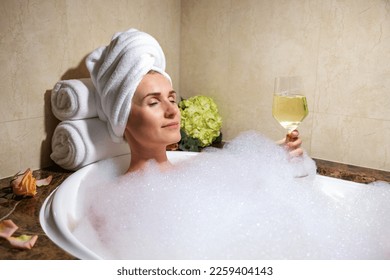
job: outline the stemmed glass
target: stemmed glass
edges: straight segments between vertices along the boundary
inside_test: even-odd
[[[287,131],[286,142],[293,141],[295,140],[291,136],[291,132],[296,129],[308,114],[307,100],[304,94],[302,78],[299,76],[291,76],[287,77],[277,77],[275,80],[275,84],[273,98],[273,105],[272,112],[273,116]],[[294,164],[294,177],[300,178],[301,177],[305,177],[309,174],[305,169],[304,161],[302,157],[294,157],[290,159]]]
[[[298,76],[289,76],[285,77],[276,77],[275,82],[273,97],[273,105],[272,112],[273,116],[287,131],[286,141],[290,141],[291,139],[290,135],[292,131],[296,129],[308,114],[308,110],[307,101],[304,93],[302,77]]]

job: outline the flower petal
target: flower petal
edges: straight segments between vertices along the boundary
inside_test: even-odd
[[[6,239],[10,242],[10,243],[12,247],[20,249],[30,249],[34,246],[36,241],[37,241],[38,237],[37,235],[32,236],[26,235],[22,235],[18,237],[10,237]]]
[[[19,227],[15,225],[12,220],[8,219],[0,222],[0,237],[7,238],[9,238],[18,228]]]
[[[36,186],[40,187],[41,186],[46,186],[50,184],[52,180],[52,175],[48,176],[47,178],[36,180]]]

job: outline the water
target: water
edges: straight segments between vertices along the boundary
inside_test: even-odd
[[[390,245],[388,239],[390,232],[389,204],[390,192],[389,184],[369,187],[341,200],[335,200],[326,195],[312,182],[315,175],[315,164],[307,155],[298,168],[290,162],[283,149],[257,133],[249,132],[239,136],[222,150],[210,149],[189,161],[179,164],[169,171],[161,172],[152,161],[146,171],[133,173],[119,178],[110,184],[87,186],[82,188],[84,195],[80,195],[85,213],[74,233],[83,243],[105,258],[112,259],[379,259],[390,258]],[[304,168],[309,175],[304,178],[294,178],[298,169]]]

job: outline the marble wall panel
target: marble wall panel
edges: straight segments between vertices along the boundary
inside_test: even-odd
[[[360,117],[327,114],[323,113],[318,113],[314,115],[311,148],[311,154],[317,158],[324,159],[340,162],[345,162],[354,165],[382,170],[390,170],[390,164],[389,160],[390,154],[389,144],[390,134],[390,121],[379,120]]]
[[[229,62],[229,55],[228,51],[229,41],[230,11],[230,1],[220,0],[214,1],[182,1],[181,19],[182,21],[181,26],[180,85],[180,93],[182,97],[187,98],[195,95],[202,94],[207,95],[215,99],[220,105],[221,109],[229,110],[230,103],[223,100],[230,97],[228,91],[230,81],[228,76]]]
[[[390,14],[388,1],[324,1],[322,5],[321,22],[321,36],[318,54],[318,80],[316,102],[316,111],[322,112],[367,118],[380,119],[389,119],[390,115],[390,69],[389,65],[390,57]]]
[[[218,102],[224,122],[223,131],[226,140],[233,138],[243,130],[258,129],[272,139],[278,139],[282,131],[273,120],[271,112],[273,81],[276,76],[287,75],[301,75],[304,79],[309,108],[309,115],[300,128],[306,150],[314,157],[374,168],[389,170],[390,160],[388,156],[390,148],[388,125],[390,118],[390,78],[390,2],[381,0],[363,1],[342,0],[338,1],[303,0],[288,1],[242,0],[212,1],[182,1],[182,39],[196,37],[196,42],[190,44],[182,43],[181,74],[181,91],[191,93],[211,88],[215,90],[212,95]],[[217,27],[223,25],[223,33]],[[223,68],[222,72],[215,69]],[[219,53],[215,50],[219,46]]]

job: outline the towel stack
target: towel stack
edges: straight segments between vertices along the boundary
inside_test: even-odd
[[[51,104],[53,114],[61,121],[55,129],[52,139],[52,152],[50,156],[53,161],[64,169],[73,170],[77,170],[84,166],[97,161],[108,158],[129,153],[129,149],[126,143],[114,143],[111,139],[106,123],[99,119],[96,107],[96,91],[91,79],[86,79],[79,79],[65,80],[57,82],[54,87],[51,94]]]

